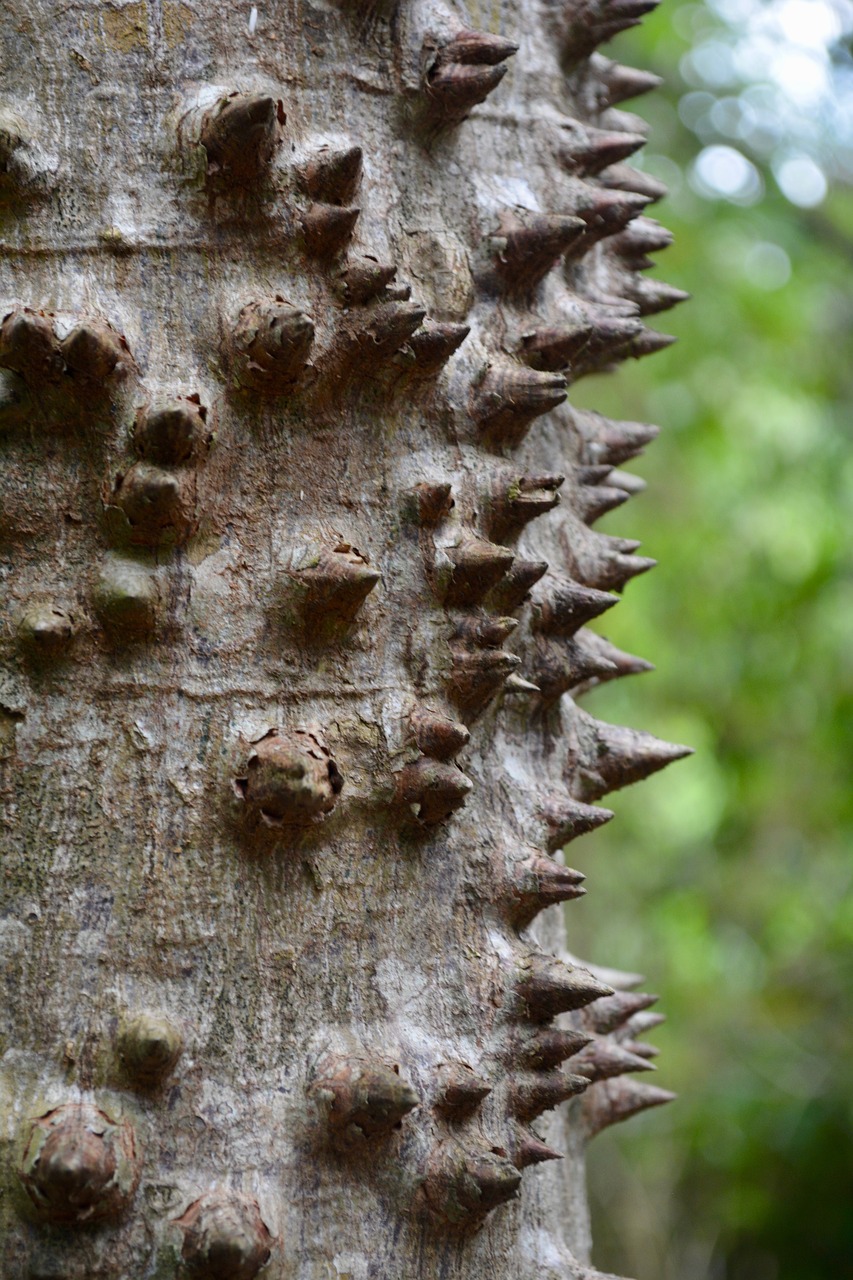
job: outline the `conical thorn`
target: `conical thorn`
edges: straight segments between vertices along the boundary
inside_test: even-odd
[[[447,606],[456,607],[479,604],[484,597],[504,576],[513,564],[514,554],[510,549],[470,535],[463,538],[457,545],[447,548],[447,556],[451,567],[444,593],[444,599]]]
[[[452,496],[452,487],[449,482],[435,483],[421,482],[415,487],[414,494],[416,500],[419,523],[426,527],[431,527],[437,524],[448,515],[454,504]]]
[[[463,1146],[458,1140],[451,1139],[437,1145],[428,1160],[423,1187],[426,1202],[436,1216],[456,1227],[481,1222],[493,1210],[517,1195],[522,1175],[501,1148],[489,1148],[481,1139]]]
[[[550,1069],[571,1058],[592,1041],[592,1036],[585,1031],[574,1027],[565,1028],[539,1027],[534,1035],[519,1046],[519,1055],[530,1067],[540,1070]]]
[[[674,286],[661,282],[641,278],[631,289],[631,297],[639,306],[641,315],[646,316],[664,312],[690,299],[689,293]]]
[[[490,537],[501,539],[518,533],[529,522],[553,510],[560,502],[559,490],[565,481],[563,475],[548,474],[544,475],[503,475],[491,485],[485,500]]]
[[[523,335],[519,352],[520,357],[533,368],[544,371],[571,371],[574,363],[583,352],[594,332],[594,323],[582,319],[575,324],[552,328],[539,329]]]
[[[538,371],[509,363],[489,367],[473,387],[470,403],[471,416],[482,432],[495,443],[508,448],[516,447],[524,437],[531,423],[538,417],[546,414],[565,401],[567,393],[566,379],[561,374]]]
[[[474,614],[463,618],[459,625],[455,638],[462,640],[471,648],[499,648],[518,627],[518,620],[511,617],[495,617],[486,615]]]
[[[412,374],[417,377],[433,377],[439,373],[466,339],[470,332],[470,326],[462,324],[427,322],[412,334],[408,341],[407,346],[413,360]]]
[[[528,1129],[519,1127],[513,1146],[513,1156],[516,1167],[522,1169],[538,1164],[563,1158],[563,1154],[550,1147]]]
[[[632,1016],[629,1024],[626,1029],[631,1037],[643,1034],[652,1030],[666,1022],[666,1015],[653,1011],[642,1011]]]
[[[573,840],[606,824],[615,816],[612,811],[566,798],[561,800],[554,800],[543,806],[542,817],[548,829],[549,836],[547,848],[550,852],[554,852]]]
[[[544,561],[532,561],[516,559],[501,581],[489,594],[488,605],[498,611],[508,613],[522,606],[527,599],[531,589],[544,575],[548,569],[548,563]]]
[[[449,760],[456,756],[467,744],[470,738],[470,734],[466,726],[453,720],[448,717],[424,708],[419,708],[412,714],[411,721],[417,745],[424,754],[438,760]]]
[[[650,72],[629,67],[596,55],[593,61],[596,82],[599,87],[599,106],[604,110],[657,89],[663,84],[662,78]]]
[[[208,172],[222,180],[245,184],[255,181],[270,164],[285,120],[282,102],[264,94],[235,94],[223,99],[205,116],[201,130],[200,141],[207,154]]]
[[[568,135],[565,139],[561,139],[560,158],[565,168],[581,176],[596,176],[611,165],[625,160],[646,144],[646,135],[623,132],[599,130],[588,126],[580,136]]]
[[[642,454],[647,445],[657,438],[661,429],[651,424],[606,419],[599,414],[587,413],[578,418],[578,426],[584,442],[583,461],[593,465],[605,464],[613,466],[622,464]]]
[[[430,826],[444,821],[464,803],[474,784],[453,764],[425,756],[414,763],[406,765],[398,775],[397,784],[397,798],[416,818],[422,825]]]
[[[578,712],[579,756],[576,783],[580,799],[586,802],[594,801],[616,790],[646,778],[670,764],[693,754],[693,748],[667,743],[647,733],[594,720]]]
[[[573,215],[542,215],[531,216],[525,223],[515,222],[493,236],[492,241],[495,268],[498,278],[510,292],[526,294],[532,292],[565,253],[574,247],[587,232],[587,220]]]
[[[492,1091],[492,1086],[485,1080],[476,1074],[472,1068],[463,1062],[444,1063],[439,1069],[436,1107],[440,1110],[455,1116],[464,1115],[476,1109],[479,1105]]]
[[[545,634],[569,638],[588,622],[599,616],[618,603],[618,597],[610,593],[592,589],[565,577],[553,575],[541,586],[534,599],[532,619],[534,629]]]
[[[558,1106],[563,1102],[586,1091],[590,1082],[585,1076],[556,1071],[544,1073],[531,1073],[512,1080],[510,1096],[510,1109],[512,1114],[524,1120],[529,1120]]]
[[[339,148],[323,146],[313,152],[299,169],[298,174],[304,189],[313,200],[321,203],[342,206],[349,205],[356,196],[362,177],[363,150],[358,146]]]
[[[600,982],[587,970],[578,966],[567,965],[555,957],[544,954],[532,954],[520,969],[516,984],[516,991],[526,1015],[533,1021],[547,1021],[560,1013],[579,1009],[603,996],[612,994],[612,988]]]
[[[370,255],[363,255],[347,262],[340,272],[338,279],[339,286],[345,302],[349,305],[362,305],[383,293],[387,286],[393,281],[396,274],[396,266],[392,263],[383,262]]]
[[[235,377],[239,384],[270,395],[279,395],[288,392],[305,372],[314,340],[314,324],[309,316],[280,297],[272,300],[247,304],[240,313],[230,341],[232,365]]]
[[[396,1069],[382,1062],[357,1059],[329,1058],[322,1063],[310,1089],[326,1119],[330,1135],[337,1145],[352,1147],[386,1138],[391,1132],[420,1101],[418,1095]]]
[[[351,622],[362,606],[367,597],[380,581],[381,575],[377,570],[370,567],[365,557],[353,547],[343,544],[331,551],[323,551],[313,566],[297,572],[293,577],[305,594],[305,610],[313,616],[324,616],[330,620],[346,623]]]
[[[524,696],[536,695],[541,692],[539,686],[515,673],[508,676],[504,684],[504,692],[507,694],[514,694]]]
[[[649,1108],[666,1104],[674,1100],[677,1095],[666,1090],[626,1077],[619,1077],[613,1080],[603,1081],[587,1092],[583,1105],[584,1125],[587,1137],[591,1137],[610,1125],[624,1121]]]
[[[44,313],[25,308],[20,308],[7,313],[0,324],[0,367],[11,370],[21,376],[28,385],[38,388],[44,383],[58,380],[63,370],[64,363],[59,342],[54,331],[53,319]]]
[[[424,81],[424,94],[429,114],[435,122],[447,126],[459,123],[501,83],[507,69],[503,64],[519,47],[510,40],[483,32],[462,30],[450,41],[432,52],[425,50],[427,63]]]
[[[611,996],[597,1001],[585,1010],[584,1021],[593,1031],[601,1035],[611,1034],[635,1015],[650,1008],[659,999],[657,995],[642,993],[618,991]]]
[[[510,888],[510,914],[517,927],[526,927],[544,908],[584,896],[586,891],[583,885],[584,875],[551,859],[537,855],[515,869]]]
[[[313,255],[323,258],[332,257],[343,251],[351,238],[361,209],[314,202],[301,217],[306,249]]]
[[[594,1040],[572,1060],[572,1071],[587,1078],[592,1083],[626,1074],[654,1070],[653,1066],[647,1059],[637,1056],[625,1047],[602,1037]]]
[[[477,713],[485,707],[492,697],[496,695],[521,663],[521,658],[504,650],[486,649],[471,650],[454,646],[452,650],[453,660],[450,682],[452,695],[459,706],[469,714]]]

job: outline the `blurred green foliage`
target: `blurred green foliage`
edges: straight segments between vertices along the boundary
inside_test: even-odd
[[[789,205],[766,173],[766,195],[749,207],[701,198],[686,178],[700,144],[678,119],[679,64],[691,42],[682,4],[669,0],[637,32],[619,38],[614,56],[665,76],[665,90],[630,106],[650,121],[651,141],[639,163],[671,185],[672,195],[652,213],[676,232],[676,243],[653,273],[693,293],[695,301],[662,318],[679,345],[608,378],[580,383],[571,399],[615,416],[663,424],[662,436],[634,468],[648,480],[648,492],[602,522],[605,531],[639,538],[661,566],[629,587],[604,629],[617,644],[656,662],[658,673],[603,688],[585,699],[588,711],[696,746],[698,754],[638,788],[610,798],[618,819],[589,842],[572,845],[569,860],[587,873],[590,895],[568,913],[571,949],[593,960],[645,972],[670,1021],[655,1034],[662,1051],[656,1081],[681,1093],[679,1102],[609,1131],[593,1144],[590,1175],[599,1268],[645,1280],[828,1280],[853,1275],[853,1074],[844,1056],[853,1020],[853,643],[853,449],[851,445],[853,203],[847,190],[833,190],[819,210]]]

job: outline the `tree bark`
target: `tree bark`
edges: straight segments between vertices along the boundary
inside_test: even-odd
[[[493,4],[280,0],[256,6],[169,0],[87,4],[7,0],[2,19],[0,125],[0,562],[4,579],[0,721],[2,784],[2,1274],[10,1280],[225,1279],[579,1280],[592,1275],[582,1148],[597,1129],[669,1097],[628,1074],[648,1066],[638,1034],[657,1019],[628,976],[586,967],[567,955],[560,904],[583,892],[559,850],[611,816],[594,802],[685,753],[644,734],[597,723],[576,701],[599,682],[645,669],[586,628],[650,562],[590,525],[638,487],[619,467],[653,438],[656,429],[570,409],[567,384],[665,343],[640,318],[678,299],[637,275],[666,237],[641,211],[660,191],[623,163],[642,141],[637,120],[616,106],[655,81],[602,58],[595,47],[653,6],[641,0],[506,0]]]

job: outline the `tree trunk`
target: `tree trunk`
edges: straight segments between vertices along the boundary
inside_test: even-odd
[[[6,0],[0,31],[1,562],[4,581],[0,731],[3,800],[2,1275],[10,1280],[251,1280],[480,1280],[572,1280],[593,1275],[583,1181],[583,1143],[600,1128],[670,1096],[627,1075],[649,1065],[637,1033],[657,1020],[626,976],[584,967],[565,953],[559,905],[583,891],[559,850],[612,816],[593,802],[685,753],[645,735],[596,722],[573,699],[598,683],[645,668],[585,628],[650,561],[590,525],[638,486],[617,468],[653,438],[655,429],[569,409],[567,383],[665,344],[638,319],[678,298],[636,274],[667,237],[641,210],[661,191],[622,162],[641,144],[637,120],[613,108],[655,81],[604,59],[594,48],[655,5],[651,0],[500,0],[496,4],[282,0],[260,5],[164,0],[85,4]]]

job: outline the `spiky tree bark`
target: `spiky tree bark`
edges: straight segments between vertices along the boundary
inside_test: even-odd
[[[587,627],[651,561],[590,526],[640,485],[618,468],[651,441],[656,429],[569,408],[568,383],[667,343],[641,320],[678,296],[638,275],[667,237],[642,211],[661,191],[623,163],[643,141],[639,122],[616,107],[654,82],[599,55],[597,46],[655,6],[656,0],[500,0],[479,13],[461,1],[279,0],[250,9],[215,0],[76,4],[7,0],[2,20],[0,315],[3,612],[0,735],[3,780],[2,1275],[10,1280],[428,1278],[574,1280],[590,1276],[583,1143],[601,1128],[669,1097],[630,1075],[651,1065],[638,1036],[658,1019],[627,976],[586,966],[566,954],[560,905],[584,892],[559,850],[612,816],[594,802],[684,753],[643,734],[596,722],[575,700],[599,682],[645,669]]]

